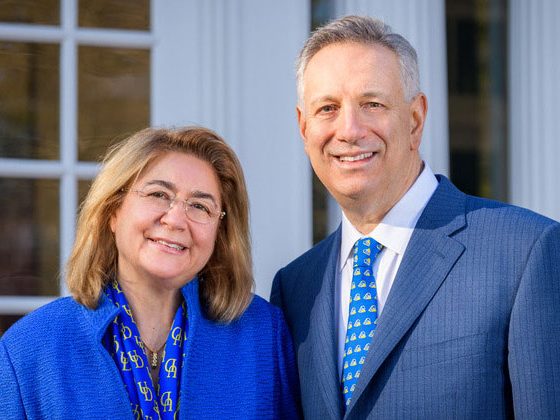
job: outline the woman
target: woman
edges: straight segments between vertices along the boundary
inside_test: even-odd
[[[145,129],[112,148],[83,205],[78,222],[76,240],[67,268],[67,281],[72,297],[62,298],[26,316],[5,333],[0,342],[0,410],[3,418],[244,418],[292,418],[298,416],[299,392],[290,337],[279,311],[252,293],[250,246],[248,231],[248,199],[241,168],[233,152],[220,137],[207,129],[194,127],[176,130]]]

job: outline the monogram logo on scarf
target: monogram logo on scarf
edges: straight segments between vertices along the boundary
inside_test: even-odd
[[[177,360],[175,359],[169,358],[165,363],[165,364],[164,368],[167,373],[167,378],[172,378],[170,377],[176,378],[177,372],[177,368],[176,364]]]
[[[145,401],[149,402],[153,400],[153,396],[152,391],[149,386],[148,386],[146,381],[142,382],[138,382],[138,388],[144,397]]]
[[[163,408],[163,412],[172,412],[173,410],[173,402],[170,395],[172,393],[169,391],[163,393],[160,398],[160,404]]]
[[[133,350],[128,352],[129,359],[130,359],[132,363],[134,363],[137,369],[145,367],[144,366],[144,362],[141,356],[137,354],[137,350]]]
[[[182,334],[181,336],[182,331],[180,327],[178,326],[174,328],[171,334],[173,340],[173,344],[174,346],[181,345],[182,341]]]
[[[185,302],[181,304],[177,310],[169,333],[167,337],[158,378],[159,386],[155,387],[150,374],[150,367],[148,357],[137,326],[133,317],[133,313],[124,293],[120,289],[117,282],[113,282],[106,287],[104,292],[115,307],[120,309],[113,322],[109,326],[103,342],[105,347],[109,350],[117,366],[130,400],[132,412],[136,419],[144,419],[173,420],[177,418],[180,402],[180,383],[181,371],[184,361],[184,351],[183,346],[187,336],[188,326],[187,312]]]

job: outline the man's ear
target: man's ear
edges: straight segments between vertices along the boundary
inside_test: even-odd
[[[420,146],[422,134],[427,114],[428,106],[426,97],[424,93],[420,92],[412,101],[410,107],[410,124],[411,150],[418,150]]]
[[[303,110],[298,106],[300,105],[296,106],[297,119],[299,128],[300,135],[304,142],[305,144],[306,135],[305,137],[306,123],[306,119]]]

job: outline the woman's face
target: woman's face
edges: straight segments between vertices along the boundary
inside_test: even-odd
[[[110,227],[115,236],[118,253],[118,270],[119,280],[130,284],[139,283],[152,287],[170,289],[178,289],[192,279],[207,263],[213,251],[220,221],[215,215],[221,210],[222,206],[218,178],[210,164],[192,155],[178,152],[168,152],[158,158],[147,167],[126,194],[122,204],[110,220]],[[185,199],[193,199],[197,211],[208,208],[213,214],[212,220],[206,224],[198,223],[189,219],[185,212]],[[161,202],[169,202],[173,197],[177,198],[169,210]]]

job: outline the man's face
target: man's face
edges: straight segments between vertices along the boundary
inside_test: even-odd
[[[409,102],[405,100],[398,59],[395,53],[383,46],[354,43],[337,43],[323,48],[310,60],[303,76],[303,97],[298,108],[298,120],[306,152],[318,177],[344,209],[380,199],[392,207],[416,179],[421,163],[418,151],[426,109],[425,97],[421,93]]]

